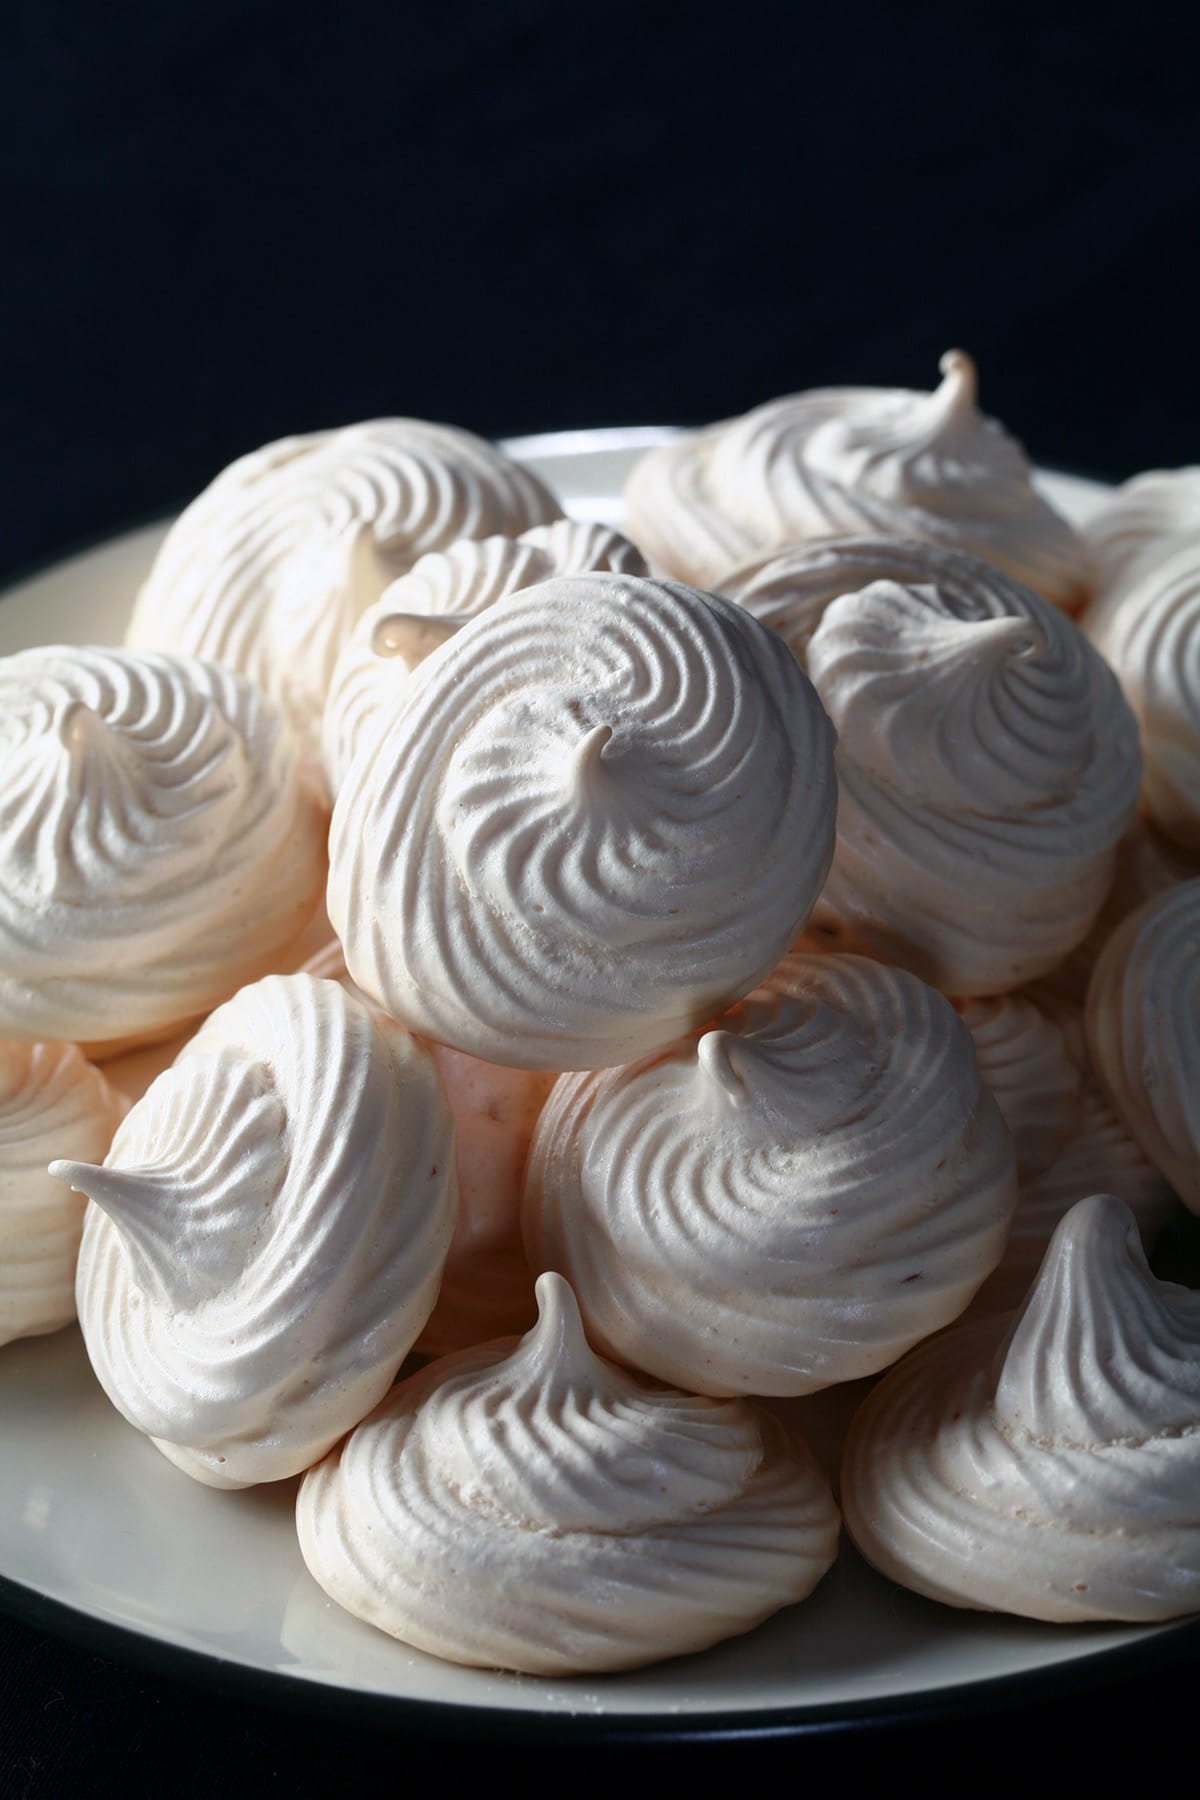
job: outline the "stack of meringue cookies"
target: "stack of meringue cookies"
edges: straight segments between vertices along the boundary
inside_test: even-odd
[[[171,529],[134,607],[125,648],[36,648],[0,662],[0,1343],[79,1321],[93,1369],[114,1406],[188,1476],[227,1490],[296,1475],[303,1558],[334,1601],[408,1644],[456,1662],[552,1675],[636,1667],[738,1634],[812,1592],[838,1553],[839,1507],[785,1400],[885,1372],[855,1413],[836,1478],[849,1533],[883,1575],[937,1601],[1054,1621],[1165,1620],[1200,1608],[1200,1294],[1154,1277],[1146,1253],[1179,1204],[1200,1212],[1200,468],[1140,477],[1112,495],[1081,538],[1037,493],[1021,447],[977,410],[972,362],[953,352],[933,394],[836,388],[794,395],[650,451],[631,474],[625,535],[568,520],[541,481],[465,431],[397,418],[275,443],[229,466]]]

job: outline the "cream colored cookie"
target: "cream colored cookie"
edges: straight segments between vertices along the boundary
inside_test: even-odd
[[[51,1172],[91,1199],[79,1259],[77,1294],[81,1326],[93,1368],[114,1405],[187,1473],[212,1486],[235,1487],[278,1479],[308,1467],[383,1397],[432,1309],[455,1221],[456,1193],[451,1120],[432,1062],[408,1034],[329,982],[298,975],[264,978],[218,1009],[124,1120],[103,1163],[56,1160]]]
[[[826,1482],[810,1455],[765,1410],[644,1386],[590,1351],[569,1286],[553,1275],[538,1282],[539,1322],[531,1333],[445,1358],[405,1382],[300,1484],[297,1519],[302,1554],[314,1577],[335,1602],[410,1645],[456,1662],[555,1676],[629,1668],[700,1649],[741,1632],[810,1593],[835,1558],[839,1520]]]
[[[1021,1314],[962,1325],[921,1345],[875,1388],[853,1421],[841,1472],[847,1526],[862,1552],[890,1579],[950,1605],[1006,1611],[1048,1621],[1164,1620],[1200,1609],[1200,1294],[1154,1280],[1129,1211],[1112,1196],[1082,1200],[1062,1221]]]
[[[0,1037],[71,1040],[104,1052],[173,1033],[269,968],[300,934],[317,905],[326,870],[324,816],[299,779],[291,737],[275,709],[243,677],[193,658],[63,646],[30,650],[0,660],[0,973]]]
[[[1070,525],[1036,492],[1029,463],[1019,444],[977,410],[975,366],[962,351],[949,351],[941,360],[942,383],[933,394],[866,388],[829,388],[792,395],[654,449],[637,464],[627,484],[628,530],[656,568],[701,586],[721,588],[731,572],[758,555],[808,540],[857,532],[923,539],[975,553],[1068,610],[1078,610],[1087,594],[1083,547]]]
[[[377,741],[355,760],[334,806],[328,910],[352,976],[364,992],[416,1032],[501,1066],[554,1068],[617,1065],[710,1018],[768,974],[802,926],[828,870],[835,816],[832,738],[822,707],[786,647],[733,603],[671,583],[597,574],[557,579],[498,601],[417,668],[386,716]]]
[[[1200,1212],[1200,879],[1174,886],[1130,915],[1110,938],[1094,970],[1087,994],[1086,1028],[1090,1052],[1099,1078],[1129,1131],[1191,1210]]]
[[[980,1081],[969,1033],[946,1000],[906,972],[852,956],[791,956],[765,987],[707,1031],[621,1069],[563,1076],[552,1091],[534,1137],[523,1205],[530,1264],[563,1273],[575,1288],[591,1339],[605,1352],[665,1380],[709,1394],[796,1395],[873,1373],[960,1313],[1001,1256],[1017,1195],[1013,1146],[995,1101]]]
[[[275,442],[236,460],[189,506],[169,532],[135,606],[126,641],[137,649],[162,648],[204,656],[251,676],[286,712],[302,737],[315,749],[325,697],[337,655],[363,611],[424,554],[443,549],[458,539],[512,534],[559,517],[557,501],[539,480],[483,440],[455,427],[407,418],[384,418]]]
[[[1113,873],[1116,847],[1135,811],[1140,770],[1137,727],[1111,672],[1071,622],[1032,593],[994,574],[971,585],[879,581],[830,603],[807,647],[807,669],[838,734],[838,823],[834,865],[811,922],[841,947],[900,962],[949,994],[971,996],[1003,993],[1053,969],[1083,939],[1100,910]]]

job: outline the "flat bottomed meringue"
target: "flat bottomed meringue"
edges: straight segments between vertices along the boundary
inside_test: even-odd
[[[530,1334],[444,1358],[404,1383],[301,1483],[296,1518],[304,1560],[317,1581],[338,1604],[411,1645],[457,1662],[556,1676],[627,1668],[700,1649],[745,1630],[812,1591],[835,1558],[839,1520],[827,1484],[811,1457],[768,1412],[749,1406],[645,1387],[590,1351],[569,1286],[545,1275],[537,1285],[541,1319]]]
[[[887,1577],[950,1605],[1006,1611],[1055,1622],[1166,1620],[1200,1609],[1200,1294],[1153,1279],[1128,1209],[1102,1194],[1076,1204],[1058,1228],[1033,1289],[1016,1321],[987,1319],[941,1334],[915,1349],[870,1395],[853,1421],[842,1467],[842,1497],[848,1527],[860,1549]]]

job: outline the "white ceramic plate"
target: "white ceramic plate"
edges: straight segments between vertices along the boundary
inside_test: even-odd
[[[1066,1629],[946,1609],[895,1588],[866,1567],[848,1546],[815,1596],[743,1638],[710,1652],[619,1677],[554,1682],[462,1669],[407,1649],[331,1605],[302,1564],[293,1526],[294,1481],[232,1494],[201,1487],[177,1470],[112,1409],[92,1375],[75,1329],[0,1349],[0,1604],[35,1623],[102,1644],[120,1654],[299,1701],[419,1712],[423,1722],[464,1730],[535,1732],[540,1737],[811,1729],[848,1716],[876,1719],[968,1697],[971,1685],[1034,1675],[1039,1686],[1097,1675],[1113,1652],[1156,1661],[1196,1647],[1197,1626]],[[141,529],[60,564],[8,593],[0,607],[0,654],[40,642],[119,641],[133,594],[166,527]],[[672,434],[664,427],[526,438],[508,447],[551,481],[575,515],[619,521],[621,484],[637,453]],[[1046,494],[1078,520],[1103,491],[1074,477],[1044,476]],[[838,1400],[807,1404],[818,1443],[836,1429]]]

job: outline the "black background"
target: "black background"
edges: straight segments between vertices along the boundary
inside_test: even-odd
[[[278,435],[390,411],[446,419],[492,434],[602,423],[705,420],[817,382],[932,386],[939,352],[960,343],[979,360],[982,400],[1045,463],[1113,477],[1200,458],[1195,259],[1200,178],[1196,45],[1183,9],[800,5],[617,0],[575,6],[530,0],[408,5],[156,0],[9,0],[0,10],[0,180],[2,184],[0,574],[180,503],[235,454]],[[363,1778],[376,1733],[200,1692],[0,1622],[0,1795],[323,1792]],[[1081,1698],[1014,1702],[980,1720],[963,1713],[902,1731],[724,1753],[587,1753],[605,1781],[627,1787],[673,1775],[914,1776],[925,1786],[1048,1787],[1103,1770],[1115,1780],[1185,1721],[1191,1669],[1120,1681]],[[442,1783],[563,1776],[563,1755],[455,1744],[438,1751]],[[420,1742],[403,1732],[386,1743],[393,1785],[408,1785],[423,1757]]]

